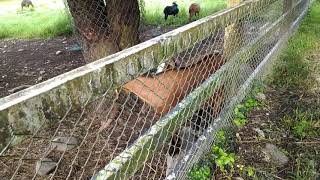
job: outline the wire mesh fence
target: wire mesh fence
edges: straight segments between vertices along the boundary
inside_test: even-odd
[[[188,171],[206,154],[214,141],[218,129],[232,127],[232,108],[244,98],[254,80],[265,75],[290,32],[295,29],[299,21],[303,16],[309,4],[309,0],[296,0],[289,4],[282,0],[269,0],[249,1],[182,27],[154,39],[130,48],[127,48],[139,42],[136,30],[140,23],[135,19],[140,16],[138,1],[67,1],[88,61],[104,58],[88,65],[22,92],[0,100],[1,134],[0,174],[3,179],[158,179],[170,178],[186,179]],[[107,49],[111,52],[102,51]]]

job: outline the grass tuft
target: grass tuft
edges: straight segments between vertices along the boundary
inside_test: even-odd
[[[311,50],[319,47],[320,31],[320,5],[319,1],[314,3],[305,19],[300,26],[296,34],[289,39],[289,45],[283,53],[281,54],[278,66],[275,69],[273,75],[273,84],[277,86],[277,87],[294,89],[295,88],[304,89],[308,89],[312,83],[310,76],[310,66],[304,60],[305,55]]]
[[[46,37],[50,37],[67,34],[72,34],[72,29],[69,17],[64,11],[56,10],[54,11],[26,11],[20,12],[16,14],[11,14],[0,16],[0,38],[25,38]]]

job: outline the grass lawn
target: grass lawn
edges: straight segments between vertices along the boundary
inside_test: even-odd
[[[27,9],[21,10],[20,0],[5,0],[0,2],[0,39],[7,38],[25,38],[46,37],[50,37],[65,34],[70,34],[72,30],[69,17],[64,9],[63,1],[53,0],[44,1],[38,0],[33,0],[34,8]]]
[[[51,37],[59,35],[70,34],[72,33],[72,28],[69,17],[64,8],[63,0],[49,0],[45,1],[41,0],[34,0],[32,1],[35,7],[34,9],[27,9],[21,10],[21,5],[20,7],[21,0],[0,0],[0,39],[11,38],[26,38],[47,37]],[[201,7],[200,17],[206,16],[222,9],[226,7],[225,0],[197,0],[193,1],[189,0],[177,0],[180,11],[177,18],[170,16],[167,21],[164,21],[164,17],[163,10],[166,5],[171,5],[173,1],[169,0],[144,0],[144,9],[142,17],[142,22],[147,25],[180,26],[188,23],[188,7],[193,2],[199,3]]]
[[[194,3],[195,2],[199,4],[201,8],[200,14],[200,18],[203,17],[207,16],[225,8],[226,8],[226,4],[225,0],[176,0],[177,3],[179,8],[179,13],[177,17],[169,16],[168,20],[166,21],[164,20],[164,16],[163,12],[164,8],[168,5],[172,5],[173,0],[145,0],[145,13],[144,11],[143,19],[144,23],[152,25],[180,25],[187,24],[188,22],[188,11],[190,4]],[[195,19],[197,18],[192,18]]]
[[[281,56],[278,65],[275,70],[273,79],[273,83],[277,86],[283,88],[309,88],[313,81],[308,81],[310,80],[312,64],[308,64],[308,60],[307,62],[304,57],[312,52],[319,52],[320,46],[320,1],[316,0],[316,2],[314,3],[294,36],[291,37],[289,41],[288,46],[284,51]]]

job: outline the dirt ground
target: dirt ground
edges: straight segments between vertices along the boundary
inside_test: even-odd
[[[0,98],[16,92],[64,73],[81,66],[86,65],[81,51],[78,47],[77,42],[75,37],[54,37],[56,38],[44,39],[39,39],[23,40],[19,39],[7,40],[0,40]],[[158,36],[175,28],[176,27],[162,27],[144,26],[140,28],[140,39],[142,42]]]
[[[255,167],[256,176],[260,179],[290,179],[297,176],[299,172],[301,177],[308,177],[312,179],[320,176],[319,161],[319,154],[320,150],[319,139],[319,125],[320,109],[320,98],[319,94],[311,94],[304,92],[297,91],[287,92],[281,92],[269,87],[266,93],[267,97],[264,107],[253,111],[248,115],[249,123],[245,126],[237,131],[237,138],[236,145],[238,150],[237,154],[239,158],[237,163],[242,165]],[[266,144],[272,144],[278,147],[288,158],[288,162],[284,165],[280,165],[274,162],[266,156],[263,149],[266,147]],[[306,137],[300,138],[294,133],[296,128],[291,125],[301,118],[310,118],[315,125],[306,129]],[[313,167],[306,167],[306,162],[311,163]],[[261,131],[265,137],[261,138]],[[299,163],[302,164],[299,171]]]
[[[81,51],[73,51],[70,49],[76,46],[76,40],[72,37],[56,37],[58,38],[46,39],[20,40],[4,40],[0,41],[0,98],[46,80],[53,77],[76,68],[85,64],[83,58]]]
[[[120,96],[115,101],[113,97],[107,96],[94,102],[89,104],[81,113],[76,113],[68,114],[65,119],[48,128],[41,128],[33,137],[26,140],[15,148],[10,149],[0,157],[0,173],[1,179],[34,179],[64,179],[68,176],[73,177],[70,179],[89,179],[102,168],[127,147],[156,122],[159,118],[150,107],[136,98],[136,96],[120,93]],[[153,176],[159,179],[163,178],[165,165],[165,155],[161,153],[157,166],[149,162],[142,171],[136,173],[135,178],[145,179],[149,176]],[[36,165],[40,158],[48,158],[58,164],[56,169],[51,172],[49,176],[41,176],[36,173]],[[62,151],[55,147],[50,140],[56,137],[72,137],[76,138],[75,147],[71,149]],[[153,170],[158,168],[158,172]]]

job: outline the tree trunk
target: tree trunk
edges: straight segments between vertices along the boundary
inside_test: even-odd
[[[139,5],[137,0],[67,0],[70,12],[73,18],[76,32],[80,38],[83,50],[83,53],[86,61],[91,62],[127,48],[139,43],[139,35],[138,31],[140,20],[140,14]]]

